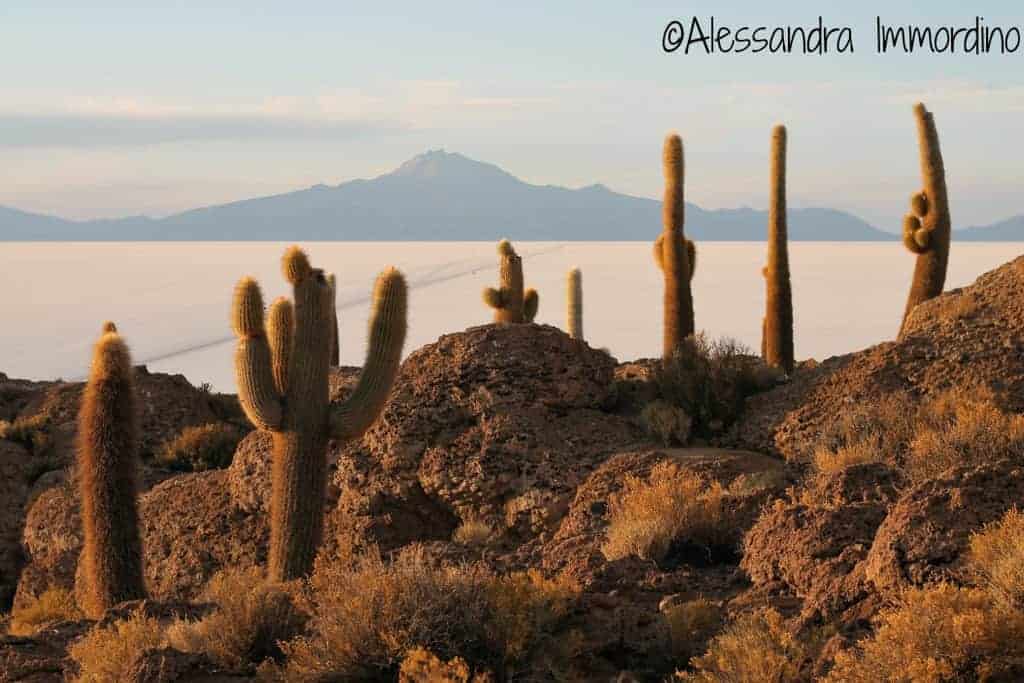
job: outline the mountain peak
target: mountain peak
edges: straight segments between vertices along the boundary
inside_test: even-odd
[[[447,152],[442,148],[421,153],[400,165],[390,176],[412,178],[427,180],[478,180],[483,177],[514,179],[512,175],[494,165],[475,160],[458,153]]]

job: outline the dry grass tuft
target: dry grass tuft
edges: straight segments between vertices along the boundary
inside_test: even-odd
[[[664,614],[668,623],[673,655],[685,664],[694,656],[703,650],[709,638],[721,628],[724,616],[722,610],[715,604],[703,598],[700,598],[670,607]]]
[[[472,669],[496,671],[525,656],[549,637],[551,631],[575,599],[576,591],[570,584],[545,580],[536,573],[498,577],[479,567],[436,565],[421,548],[413,545],[388,563],[378,555],[363,557],[353,564],[319,563],[309,584],[308,608],[312,615],[310,635],[298,637],[281,646],[287,657],[281,676],[287,680],[330,675],[345,680],[393,680],[405,655],[419,646],[444,659],[462,657]]]
[[[80,620],[84,617],[78,608],[72,591],[60,588],[49,588],[28,605],[16,610],[12,613],[8,627],[8,634],[16,636],[26,636],[34,634],[47,627],[62,622]]]
[[[488,524],[482,520],[476,519],[467,519],[453,532],[452,541],[458,544],[469,547],[482,547],[487,545],[494,539],[494,529]]]
[[[427,650],[417,647],[409,651],[403,660],[399,673],[399,683],[491,683],[494,679],[486,672],[473,675],[465,661],[457,657],[447,662],[442,661]]]
[[[979,581],[989,592],[997,607],[1006,610],[1024,610],[1024,515],[1015,508],[1007,512],[999,522],[987,526],[971,537],[968,564]]]
[[[147,652],[160,648],[164,642],[161,625],[157,619],[147,617],[141,609],[128,618],[104,627],[97,626],[69,648],[69,655],[79,668],[78,683],[119,683],[129,679],[132,670]]]
[[[26,417],[19,417],[12,422],[0,419],[0,439],[6,439],[19,443],[32,453],[37,454],[43,453],[51,443],[51,438],[46,430],[50,421],[48,414],[42,412]]]
[[[900,605],[881,614],[875,634],[854,650],[838,654],[833,668],[825,681],[837,683],[873,683],[892,680],[937,683],[944,681],[988,680],[1002,676],[999,680],[1020,680],[1013,676],[1024,674],[1024,614],[994,611],[990,594],[983,590],[961,588],[943,584],[938,586],[908,590],[903,596]]]
[[[260,567],[247,570],[224,570],[213,577],[204,590],[203,599],[216,605],[215,611],[196,622],[177,621],[167,629],[167,638],[170,645],[180,651],[206,654],[215,662],[230,669],[244,669],[268,659],[281,660],[282,654],[279,643],[299,635],[303,629],[306,619],[295,607],[292,596],[284,586],[268,583]]]
[[[765,681],[776,683],[788,683],[800,680],[800,669],[807,654],[806,645],[796,638],[786,629],[783,618],[776,610],[768,609],[754,613],[742,615],[711,641],[708,651],[703,655],[692,660],[693,673],[676,672],[677,680],[711,683],[751,683]]]
[[[837,472],[853,464],[884,461],[901,468],[912,484],[937,476],[954,465],[978,465],[1006,458],[1024,456],[1024,416],[1003,413],[992,390],[973,388],[950,389],[923,402],[900,392],[872,404],[863,404],[844,415],[823,431],[812,457],[816,470],[826,473]]]
[[[242,437],[241,431],[233,426],[217,423],[205,424],[207,425],[185,427],[176,438],[164,444],[156,456],[156,460],[164,466],[174,470],[185,471],[200,471],[225,468],[230,465],[236,448]]]
[[[641,422],[649,435],[667,447],[674,445],[685,446],[689,441],[693,422],[683,409],[661,400],[656,400],[644,406],[640,416]]]
[[[658,463],[653,469],[647,481],[633,476],[627,477],[622,490],[611,499],[609,513],[610,520],[602,552],[610,561],[632,555],[657,562],[663,560],[675,542],[682,541],[710,548],[736,542],[734,526],[725,505],[726,494],[719,482],[706,483],[703,479],[671,462]]]

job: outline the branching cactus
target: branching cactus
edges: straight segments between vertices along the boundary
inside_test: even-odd
[[[484,302],[495,310],[494,321],[498,323],[515,323],[532,322],[536,315],[539,303],[539,296],[533,288],[524,291],[524,281],[522,259],[516,253],[508,240],[501,240],[498,245],[500,286],[498,289],[486,288],[483,293]]]
[[[273,434],[271,521],[268,575],[272,581],[288,581],[310,572],[322,534],[324,491],[327,473],[326,450],[329,438],[347,441],[361,436],[379,416],[398,370],[406,332],[407,292],[402,273],[390,267],[377,277],[374,289],[366,360],[357,385],[348,400],[329,404],[328,374],[334,323],[332,287],[321,270],[312,268],[304,251],[292,246],[281,260],[285,277],[293,287],[294,304],[283,297],[273,303],[264,325],[262,296],[256,280],[244,277],[235,288],[232,325],[238,338],[235,362],[240,402],[252,424]]]
[[[121,602],[145,597],[141,541],[137,508],[137,466],[139,430],[132,364],[128,348],[111,322],[103,324],[103,333],[95,346],[89,378],[83,394],[78,420],[77,462],[84,541],[76,583],[76,597],[82,611],[91,618],[99,618],[109,608]]]
[[[696,248],[693,242],[686,239],[684,231],[684,158],[682,140],[677,134],[673,133],[666,137],[663,150],[663,163],[665,182],[663,206],[663,231],[654,244],[654,260],[664,274],[665,284],[663,310],[663,355],[666,359],[675,352],[685,338],[693,334],[695,330],[691,282],[696,266]]]
[[[767,364],[781,369],[788,374],[793,372],[794,364],[793,315],[787,240],[786,177],[786,157],[787,133],[784,126],[779,125],[774,128],[771,139],[769,224],[768,229],[768,254],[767,265],[763,271],[766,281],[766,313],[763,324],[762,354]]]
[[[951,236],[951,222],[944,167],[934,116],[919,102],[914,108],[917,127],[920,165],[924,189],[911,197],[911,212],[905,216],[903,226],[903,242],[907,249],[917,255],[912,284],[900,330],[901,337],[912,310],[919,304],[941,294],[945,283]]]
[[[583,304],[582,275],[579,268],[571,268],[567,276],[567,329],[571,338],[580,340],[584,340],[583,325]]]

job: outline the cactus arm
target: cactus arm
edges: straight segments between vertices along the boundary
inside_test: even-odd
[[[366,359],[358,383],[351,396],[343,402],[332,405],[330,418],[332,435],[336,438],[346,440],[358,438],[372,425],[382,410],[398,371],[407,329],[407,286],[403,275],[396,269],[390,268],[382,272],[375,283]]]
[[[583,305],[582,274],[579,268],[573,268],[568,272],[567,281],[567,331],[570,337],[580,340],[584,339],[583,330]]]
[[[523,294],[523,322],[533,322],[538,310],[539,304],[539,295],[535,289],[530,288]]]
[[[653,254],[654,260],[659,270],[664,270],[663,251],[664,233],[659,234],[654,243],[653,250]]]
[[[271,306],[266,320],[266,331],[272,364],[272,372],[276,390],[281,397],[287,393],[288,381],[288,372],[292,350],[292,340],[294,328],[294,315],[292,303],[286,297],[278,297]]]
[[[235,286],[232,321],[234,331],[238,339],[235,356],[235,370],[240,402],[249,420],[259,429],[273,430],[281,427],[282,413],[282,401],[274,382],[271,354],[263,323],[263,310],[262,295],[256,281],[251,278],[244,278]]]
[[[486,305],[492,308],[497,309],[503,308],[505,304],[505,298],[501,290],[488,287],[483,290],[483,300]]]

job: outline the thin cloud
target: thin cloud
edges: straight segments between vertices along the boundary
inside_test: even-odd
[[[0,147],[38,147],[87,148],[140,146],[193,141],[258,141],[345,140],[401,132],[408,128],[400,122],[381,120],[322,120],[294,117],[273,117],[250,115],[174,115],[140,116],[117,114],[36,114],[0,113]]]

